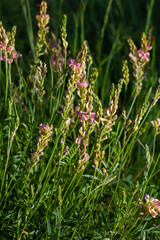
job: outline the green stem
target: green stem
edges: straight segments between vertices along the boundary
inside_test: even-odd
[[[87,207],[90,196],[93,184],[94,180],[96,175],[97,167],[95,167],[94,173],[90,187],[88,195],[85,206],[85,209]]]
[[[154,0],[151,0],[150,2],[149,9],[148,13],[147,18],[145,29],[145,34],[149,33],[148,32],[151,19],[152,12],[154,3]]]
[[[5,49],[5,65],[6,79],[6,85],[5,98],[5,107],[7,105],[8,91],[8,69],[7,56],[7,52]]]
[[[53,89],[54,82],[53,75],[53,71],[51,61],[49,63],[50,67],[51,77],[51,89]],[[51,91],[50,102],[50,111],[49,109],[51,115],[53,104],[52,105],[53,102],[53,98],[52,100],[53,95],[53,91]]]
[[[98,55],[97,53],[98,58],[98,62],[99,62],[101,57],[102,51],[102,49],[104,37],[105,30],[108,22],[109,12],[110,14],[111,7],[113,0],[109,0],[108,5],[106,9],[106,13],[105,14],[103,26],[101,30],[100,41],[99,39],[98,50]]]
[[[26,6],[24,2],[25,0],[21,0],[21,3],[25,19],[27,26],[27,32],[31,48],[34,58],[35,58],[34,40],[33,27],[32,22],[32,18],[31,13],[29,0],[26,0],[26,4]]]
[[[60,214],[60,218],[59,227],[58,236],[57,240],[59,240],[60,236],[61,226],[61,205],[59,206]]]
[[[127,120],[132,110],[136,100],[137,96],[135,93],[134,98],[132,102],[131,106],[127,114]],[[126,122],[126,119],[123,126],[121,129],[120,133],[119,134],[116,142],[118,143],[119,140],[123,132]]]
[[[81,18],[81,45],[84,41],[84,13],[85,9],[82,5],[81,16],[80,20]],[[82,2],[82,4],[83,4],[83,3]]]
[[[154,161],[155,148],[156,139],[156,135],[154,135],[153,144],[153,148],[152,157],[152,161]]]
[[[147,186],[154,172],[159,161],[160,155],[160,153],[157,158],[156,162],[155,162],[149,177],[148,178],[146,182],[142,192],[141,199],[143,199],[146,189]]]
[[[8,142],[7,153],[7,157],[4,170],[2,180],[1,187],[0,198],[1,200],[3,188],[5,179],[6,172],[8,167],[9,158],[10,156],[10,152],[12,144],[12,141],[10,141],[11,134],[11,130],[9,126],[8,131]],[[8,115],[11,116],[12,108],[12,99],[11,102],[9,104]]]

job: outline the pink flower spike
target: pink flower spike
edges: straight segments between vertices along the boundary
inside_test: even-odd
[[[88,85],[89,84],[88,81],[84,81],[86,82],[81,82],[77,84],[78,86],[78,87],[82,88],[82,87],[86,88]]]
[[[42,123],[41,122],[40,127],[41,131],[43,131],[44,127]]]
[[[91,118],[95,118],[96,114],[93,112],[91,112],[90,115]]]
[[[152,46],[147,45],[146,47],[149,52],[152,48]]]
[[[0,43],[0,48],[4,49],[5,47],[5,43]]]
[[[87,162],[89,158],[89,154],[87,153],[85,153],[84,158],[84,162]]]
[[[7,60],[8,64],[11,64],[13,61],[13,59],[9,58]]]
[[[12,51],[13,50],[13,46],[11,45],[8,47],[7,48],[8,51]]]
[[[19,55],[14,52],[12,52],[12,58],[17,58],[18,56]]]
[[[144,51],[143,53],[142,49],[138,50],[137,49],[138,57],[140,57],[140,58],[144,55]]]
[[[0,57],[1,62],[2,61],[5,61],[5,57]]]
[[[136,62],[137,60],[135,56],[131,53],[129,53],[129,56],[133,62]]]
[[[81,140],[81,139],[80,135],[77,139],[76,137],[76,143],[79,144],[80,144]]]
[[[144,53],[144,54],[141,58],[142,61],[149,61],[149,56],[150,56],[149,52],[148,52]]]
[[[80,115],[82,113],[79,111],[77,111],[77,114]]]

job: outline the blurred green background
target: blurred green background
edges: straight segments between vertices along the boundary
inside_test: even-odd
[[[151,54],[152,58],[150,65],[149,75],[150,79],[146,85],[146,89],[150,86],[154,87],[157,86],[157,79],[160,74],[159,63],[160,48],[158,43],[160,34],[159,17],[160,1],[152,0],[80,0],[47,0],[48,12],[50,16],[50,28],[58,37],[61,22],[63,14],[66,13],[68,17],[67,30],[68,34],[67,38],[69,43],[69,48],[71,52],[70,56],[75,57],[78,50],[80,49],[81,43],[84,39],[87,40],[94,60],[94,66],[98,67],[99,73],[99,79],[97,83],[97,91],[103,103],[106,102],[107,94],[111,84],[111,82],[117,83],[121,75],[122,61],[124,57],[128,58],[129,48],[127,41],[128,38],[132,38],[136,43],[138,48],[140,48],[140,43],[141,33],[145,31],[146,33],[153,26],[153,34],[152,41],[153,49]],[[28,38],[26,23],[23,10],[30,6],[34,35],[36,40],[37,26],[37,22],[35,17],[39,12],[39,8],[41,1],[25,0],[0,0],[0,18],[3,22],[3,26],[9,31],[13,25],[17,25],[16,44],[16,48],[23,56],[25,64],[27,63],[27,59],[31,54],[31,50]],[[101,40],[101,33],[104,22],[106,10],[110,3],[110,9],[108,12],[108,20],[104,32],[103,43]],[[103,92],[99,89],[103,86],[104,89]]]

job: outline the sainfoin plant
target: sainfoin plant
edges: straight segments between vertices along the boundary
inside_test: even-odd
[[[64,239],[109,239],[159,239],[160,232],[159,228],[160,204],[157,182],[159,170],[159,159],[160,155],[156,146],[156,141],[160,132],[160,119],[153,115],[154,109],[160,97],[160,83],[158,80],[155,92],[150,88],[143,95],[143,88],[147,80],[152,49],[152,40],[151,31],[147,34],[143,33],[141,39],[141,48],[137,47],[131,39],[128,40],[130,50],[122,64],[122,70],[121,77],[117,84],[112,83],[108,105],[103,104],[95,89],[95,85],[99,78],[98,69],[94,67],[93,61],[87,41],[83,41],[81,48],[74,58],[67,40],[67,15],[63,16],[59,38],[54,34],[48,26],[50,17],[47,11],[47,1],[41,1],[40,12],[36,17],[38,24],[38,31],[35,46],[31,45],[33,56],[27,71],[23,67],[23,55],[17,51],[15,39],[16,27],[12,28],[11,32],[7,32],[1,21],[0,26],[0,68],[1,96],[0,179],[1,186],[0,191],[0,239]],[[145,143],[146,134],[152,134],[153,143]],[[16,77],[12,77],[12,66],[17,73]],[[127,92],[128,100],[123,102],[123,97]]]

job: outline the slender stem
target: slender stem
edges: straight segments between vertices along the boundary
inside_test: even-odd
[[[153,162],[154,160],[155,148],[156,139],[156,135],[154,135],[153,144],[153,148],[152,157]]]
[[[7,52],[5,48],[5,65],[6,79],[6,86],[5,99],[5,107],[7,105],[8,91],[8,69],[7,56]]]
[[[85,7],[83,7],[83,0],[82,2],[82,6],[81,15],[81,19],[80,17],[81,21],[81,45],[84,41],[84,15]]]
[[[148,13],[147,18],[145,29],[145,34],[149,33],[148,32],[151,19],[152,12],[154,3],[154,0],[151,0],[150,2],[149,9]]]
[[[97,167],[95,167],[93,178],[91,183],[88,195],[85,206],[85,209],[87,207],[90,196],[93,184],[94,180],[96,175]]]
[[[127,120],[132,110],[136,100],[137,96],[135,93],[134,98],[132,102],[131,106],[127,114]],[[125,124],[126,124],[126,120],[122,128],[121,129],[120,133],[119,134],[116,142],[118,143],[119,140],[123,132]]]
[[[61,205],[59,206],[60,216],[60,221],[59,219],[60,223],[59,221],[59,227],[58,236],[57,240],[59,240],[60,236],[61,226]]]
[[[147,185],[149,182],[155,170],[160,158],[160,154],[159,154],[156,160],[156,162],[155,162],[149,177],[148,178],[146,182],[144,188],[143,186],[142,196],[141,194],[141,199],[143,199],[146,189]]]
[[[0,199],[1,199],[3,189],[5,177],[8,166],[9,159],[10,155],[11,145],[12,147],[12,141],[10,141],[11,134],[11,130],[9,126],[8,131],[8,142],[7,153],[7,157],[4,170],[2,180],[1,186]],[[9,116],[11,115],[12,107],[12,99],[9,104],[8,114]]]
[[[51,89],[53,89],[54,82],[53,75],[53,71],[51,61],[49,63],[50,67],[51,79]],[[49,110],[51,114],[52,110],[53,104],[52,105],[53,99],[52,100],[53,92],[51,92],[50,101],[50,110]]]
[[[113,0],[109,0],[108,5],[106,9],[106,13],[105,14],[103,26],[101,30],[100,41],[99,39],[98,50],[98,55],[97,53],[98,59],[98,63],[100,60],[100,58],[102,53],[102,49],[104,37],[105,31],[108,21],[108,19],[111,8]]]

